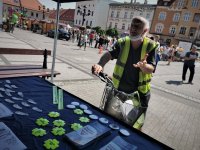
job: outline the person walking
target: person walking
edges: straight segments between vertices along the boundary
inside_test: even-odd
[[[133,92],[138,92],[140,97],[141,108],[139,113],[138,113],[134,122],[133,127],[140,130],[144,124],[145,116],[149,101],[150,97],[150,84],[151,78],[156,66],[155,63],[155,50],[157,49],[158,45],[156,42],[146,37],[146,33],[148,32],[149,28],[149,23],[144,17],[137,16],[132,19],[130,30],[130,36],[126,36],[125,38],[121,38],[117,40],[117,41],[112,48],[112,51],[108,51],[103,54],[98,63],[92,66],[92,73],[95,74],[102,72],[103,68],[108,61],[112,59],[117,59],[115,67],[112,78],[113,83],[115,88],[128,94],[135,93]]]
[[[185,57],[184,58],[184,62],[182,76],[182,82],[183,84],[186,79],[186,74],[189,67],[190,73],[190,74],[188,82],[189,84],[193,84],[193,79],[195,72],[195,60],[199,59],[198,58],[198,53],[195,51],[197,51],[197,47],[194,45],[193,44],[191,51],[186,53]]]

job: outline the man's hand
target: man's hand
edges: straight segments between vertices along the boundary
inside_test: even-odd
[[[94,74],[98,74],[103,70],[102,66],[101,66],[97,64],[96,64],[92,66],[92,73]]]
[[[154,71],[154,67],[150,64],[147,64],[147,60],[146,60],[148,56],[148,54],[146,54],[144,58],[145,59],[140,60],[137,64],[133,64],[134,67],[139,68],[140,68],[142,72],[147,73],[152,73]]]

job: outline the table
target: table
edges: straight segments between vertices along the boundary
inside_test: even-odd
[[[52,123],[54,119],[49,117],[48,114],[51,111],[55,111],[60,113],[59,119],[65,120],[66,123],[64,127],[67,133],[72,132],[71,125],[73,123],[79,123],[84,126],[90,123],[81,123],[79,120],[79,115],[75,114],[72,110],[65,107],[68,104],[75,101],[88,106],[89,109],[97,116],[106,118],[110,121],[108,122],[117,124],[120,128],[124,128],[130,132],[130,136],[127,137],[120,134],[118,130],[111,130],[111,134],[88,146],[86,149],[90,150],[93,149],[95,150],[100,148],[109,142],[118,135],[128,142],[133,144],[137,146],[141,150],[153,150],[170,149],[170,148],[156,140],[143,133],[132,128],[120,121],[114,118],[103,112],[99,109],[64,90],[64,110],[58,110],[57,105],[53,104],[53,98],[52,86],[55,86],[48,81],[38,77],[16,77],[14,78],[8,78],[0,79],[0,88],[6,88],[4,84],[10,84],[15,85],[19,88],[15,88],[11,89],[16,92],[11,92],[12,96],[18,97],[17,92],[23,92],[23,101],[30,99],[34,100],[37,104],[33,105],[41,109],[43,112],[38,112],[31,109],[31,107],[25,107],[21,105],[21,101],[14,101],[18,104],[24,108],[20,110],[29,114],[28,116],[23,116],[15,114],[12,117],[4,119],[0,119],[0,122],[4,122],[16,135],[28,148],[30,150],[37,150],[44,149],[43,144],[45,140],[54,138],[61,142],[58,149],[63,150],[74,149],[74,147],[64,139],[64,136],[54,136],[51,132],[53,125]],[[49,120],[49,125],[42,128],[47,131],[47,135],[40,137],[36,137],[31,134],[33,129],[39,127],[35,123],[36,119],[41,118],[39,117],[43,117]],[[5,101],[6,98],[12,99],[0,90],[0,93],[5,97],[0,97],[0,102],[7,106],[11,110],[14,112],[18,110],[11,105],[14,105]],[[80,116],[88,117],[87,113]],[[94,122],[92,119],[90,122]],[[104,126],[108,126],[107,124]]]

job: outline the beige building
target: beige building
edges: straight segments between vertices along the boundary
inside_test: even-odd
[[[156,6],[156,5],[147,4],[147,1],[146,1],[142,4],[139,3],[135,0],[134,2],[132,1],[129,3],[112,3],[110,4],[108,16],[106,29],[112,28],[116,28],[119,32],[120,33],[125,33],[125,32],[129,33],[129,29],[131,24],[131,21],[134,16],[141,16],[145,18],[150,22],[150,27],[151,25],[151,24]]]
[[[169,45],[175,44],[179,45],[179,41],[183,41],[188,42],[195,44],[200,44],[200,31],[199,33],[200,25],[200,1],[198,0],[159,0],[158,3],[154,16],[151,29],[150,32],[152,34],[157,34],[161,36],[161,44],[171,44]]]

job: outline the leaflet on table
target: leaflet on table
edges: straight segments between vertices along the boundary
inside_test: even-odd
[[[1,102],[0,104],[0,118],[2,118],[9,117],[13,115],[13,112],[3,104]]]
[[[110,142],[106,145],[99,150],[136,150],[137,148],[138,147],[127,142],[119,136],[116,137]]]
[[[27,149],[27,148],[17,137],[3,122],[0,122],[0,149],[5,150],[22,150]]]
[[[80,149],[85,147],[97,140],[103,136],[105,136],[111,132],[109,132],[111,129],[103,125],[98,122],[94,122],[76,131],[71,132],[67,134],[65,134],[66,138],[77,147]]]

